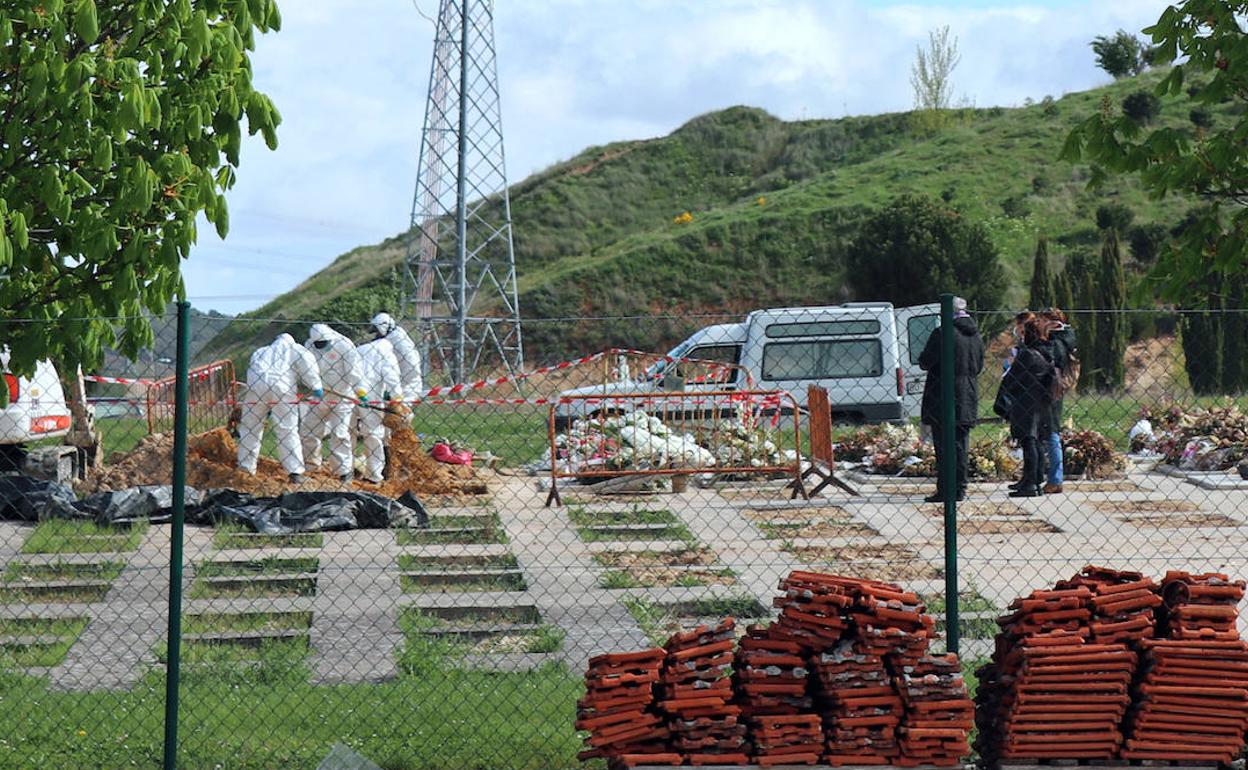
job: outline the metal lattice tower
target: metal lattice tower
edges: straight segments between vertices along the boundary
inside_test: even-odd
[[[416,321],[427,368],[437,356],[454,382],[462,382],[481,367],[521,370],[523,357],[493,29],[493,0],[441,0],[436,26],[429,89],[404,278],[402,314]]]

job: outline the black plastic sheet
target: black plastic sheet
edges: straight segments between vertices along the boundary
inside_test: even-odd
[[[366,492],[293,492],[274,497],[259,497],[232,490],[209,490],[203,492],[186,487],[186,523],[202,525],[237,524],[262,534],[286,534],[300,532],[336,531],[365,528],[428,527],[428,515],[420,501],[409,493],[397,500]],[[144,519],[154,524],[167,523],[172,519],[172,487],[152,485],[94,494],[78,500],[70,487],[60,483],[23,476],[0,476],[0,518],[36,521],[52,518],[89,518],[101,525],[128,525]]]
[[[193,512],[188,512],[188,522],[202,524],[240,524],[256,532],[264,534],[286,534],[302,532],[337,531],[361,528],[387,528],[418,525],[422,518],[427,522],[427,515],[417,499],[411,497],[406,503],[366,492],[294,492],[275,497],[256,497],[231,490],[208,492]],[[410,507],[413,502],[417,508]]]
[[[37,521],[49,518],[72,518],[79,515],[74,506],[75,494],[69,486],[61,483],[17,475],[0,476],[0,519],[15,519],[25,521]]]

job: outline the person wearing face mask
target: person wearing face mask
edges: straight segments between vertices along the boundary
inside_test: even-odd
[[[328,439],[328,465],[330,472],[346,483],[352,480],[352,441],[351,422],[355,401],[367,404],[367,394],[363,386],[363,372],[355,345],[346,337],[325,324],[312,324],[306,346],[310,350],[315,360],[328,397],[319,402],[308,405],[302,417],[300,429],[305,464],[312,468],[319,468],[321,461],[322,441]]]
[[[281,334],[270,345],[256,349],[250,358],[239,426],[238,465],[245,472],[255,475],[266,417],[271,420],[277,443],[278,458],[293,483],[302,482],[305,469],[299,433],[298,385],[302,384],[309,389],[311,397],[318,401],[324,397],[323,385],[314,357],[307,349],[297,344],[291,334]]]

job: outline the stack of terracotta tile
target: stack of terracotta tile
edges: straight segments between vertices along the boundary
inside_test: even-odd
[[[1061,632],[1023,639],[1018,649],[1016,668],[1007,663],[1006,671],[1013,670],[1011,686],[997,715],[1001,722],[999,729],[1003,737],[999,757],[1007,759],[1106,759],[1114,757],[1122,741],[1121,722],[1130,700],[1128,691],[1138,656],[1122,644],[1090,644],[1079,633]]]
[[[773,600],[773,605],[781,610],[778,617],[768,628],[769,638],[798,644],[802,652],[821,652],[832,647],[840,640],[849,624],[844,612],[853,604],[857,590],[863,582],[819,573],[795,571],[780,582],[779,588],[785,593]]]
[[[1122,757],[1133,760],[1199,761],[1229,763],[1244,748],[1244,733],[1248,725],[1248,644],[1242,641],[1196,640],[1148,640],[1143,643],[1147,672],[1136,688],[1128,738]]]
[[[1009,606],[1010,614],[998,618],[997,622],[1003,632],[997,636],[996,653],[1007,654],[1017,638],[1056,632],[1075,632],[1086,631],[1091,617],[1090,601],[1092,596],[1091,588],[1081,585],[1073,587],[1033,591],[1028,596],[1014,600]]]
[[[1240,638],[1236,627],[1238,604],[1245,594],[1244,581],[1231,581],[1227,575],[1214,573],[1194,575],[1185,572],[1171,571],[1164,578],[1162,588],[1165,605],[1161,611],[1162,619],[1160,624],[1163,635],[1176,639],[1201,639],[1235,641]]]
[[[808,692],[808,664],[801,644],[786,638],[773,638],[774,623],[770,628],[751,627],[740,641],[734,661],[736,699],[744,716],[773,715],[790,715],[811,712],[812,700]]]
[[[1090,606],[1092,614],[1089,625],[1092,641],[1098,643],[1134,642],[1154,636],[1155,622],[1154,611],[1162,602],[1154,581],[1137,572],[1124,572],[1089,566],[1071,580],[1057,583],[1058,589],[1085,586],[1091,591]]]
[[[822,733],[820,716],[813,714],[787,714],[783,715],[760,715],[750,719],[750,731],[754,745],[754,761],[761,766],[804,764],[817,764],[822,752]]]
[[[970,751],[966,740],[974,722],[974,706],[968,694],[957,656],[951,653],[943,656],[928,656],[901,670],[894,679],[904,711],[899,730],[901,756],[894,763],[900,766],[916,766],[921,765],[954,766]]]
[[[590,747],[577,755],[582,760],[605,757],[622,766],[645,764],[680,764],[682,757],[667,748],[668,732],[662,716],[654,710],[655,699],[653,687],[659,680],[666,652],[656,648],[637,652],[600,655],[590,659],[585,677],[586,695],[578,701],[578,716],[574,727],[590,732],[584,742]]]
[[[740,720],[741,708],[732,704],[732,649],[734,645],[734,619],[728,618],[715,627],[703,626],[673,635],[665,645],[666,657],[660,678],[658,707],[667,715],[671,739],[670,746],[692,765],[719,764],[747,764],[749,756],[745,724]]]
[[[859,652],[879,656],[896,671],[915,664],[926,655],[931,641],[935,634],[935,619],[924,612],[924,608],[916,594],[904,591],[897,585],[874,582],[860,587],[850,616],[854,622],[855,645]]]
[[[815,683],[817,708],[822,717],[824,734],[824,761],[835,766],[846,765],[887,765],[899,752],[896,737],[896,729],[901,720],[902,700],[897,694],[880,656],[859,652],[852,640],[844,640],[832,651],[811,657],[812,677]]]

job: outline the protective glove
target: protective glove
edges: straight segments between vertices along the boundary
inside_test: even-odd
[[[382,395],[383,400],[387,402],[391,401],[391,396],[390,392],[387,390],[383,392],[383,397]]]
[[[324,392],[322,388],[312,389],[311,394],[314,400],[322,400],[324,396]]]

